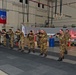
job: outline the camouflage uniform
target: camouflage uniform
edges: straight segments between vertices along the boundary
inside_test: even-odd
[[[18,33],[17,30],[15,34],[20,37],[19,42],[19,49],[23,49],[21,50],[24,51],[25,42],[25,38],[23,32],[19,31]]]
[[[2,32],[3,40],[3,45],[6,46],[6,31],[4,31]]]
[[[63,61],[62,60],[64,57],[65,47],[65,43],[66,43],[64,34],[57,35],[58,39],[59,37],[60,49],[60,54],[59,61]]]
[[[34,50],[33,51],[34,52],[35,52],[34,49],[35,47],[34,36],[33,32],[32,32],[30,33],[29,33],[27,37],[29,42],[28,46],[29,50],[29,54],[30,53],[30,49]]]
[[[13,48],[14,44],[14,34],[12,30],[10,30],[6,33],[10,36],[10,41],[9,39],[10,43],[11,48]]]
[[[39,49],[40,47],[40,40],[41,36],[40,38],[40,33],[41,32],[37,33],[37,45]]]
[[[39,35],[40,39],[40,50],[42,56],[44,54],[46,57],[47,53],[47,35],[45,31],[44,33],[40,33]]]
[[[67,51],[68,48],[68,43],[71,36],[70,36],[69,32],[65,32],[65,37],[66,45],[65,43],[66,49]]]

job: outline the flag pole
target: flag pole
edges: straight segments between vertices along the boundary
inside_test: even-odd
[[[2,0],[2,10],[4,10],[4,0]],[[5,29],[6,29],[5,25],[4,23],[2,27]]]

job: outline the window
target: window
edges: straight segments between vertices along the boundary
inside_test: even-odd
[[[42,4],[42,8],[44,8],[44,4]]]
[[[38,7],[40,7],[40,3],[38,3]]]
[[[18,1],[22,3],[23,1],[24,0],[20,0]]]
[[[28,0],[25,0],[25,3],[28,4]]]
[[[25,3],[28,4],[28,0],[25,0]],[[19,2],[23,3],[23,0],[19,0]]]

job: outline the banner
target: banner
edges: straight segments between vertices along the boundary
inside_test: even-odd
[[[6,24],[6,11],[0,10],[0,23],[2,24]]]
[[[22,26],[22,31],[24,34],[25,37],[27,33],[26,27],[23,25]]]

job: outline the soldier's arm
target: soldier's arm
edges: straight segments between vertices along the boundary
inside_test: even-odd
[[[19,32],[15,32],[16,35],[20,35],[20,33]]]
[[[7,32],[8,35],[12,34],[10,33],[12,32]]]

